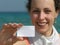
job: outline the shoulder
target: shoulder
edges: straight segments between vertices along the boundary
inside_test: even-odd
[[[60,34],[59,35],[60,37]]]
[[[58,31],[58,33],[60,37],[60,33]]]
[[[52,44],[55,45],[60,45],[60,33],[59,35],[59,39],[58,39]]]

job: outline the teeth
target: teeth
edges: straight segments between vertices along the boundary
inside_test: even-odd
[[[38,25],[43,25],[41,26],[46,25],[45,21],[44,23],[38,23]]]

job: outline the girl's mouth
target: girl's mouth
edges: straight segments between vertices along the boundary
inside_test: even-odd
[[[48,22],[37,22],[37,25],[41,27],[41,26],[45,26]]]

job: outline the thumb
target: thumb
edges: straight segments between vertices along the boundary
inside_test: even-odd
[[[24,37],[17,37],[19,40],[23,41],[24,39]]]

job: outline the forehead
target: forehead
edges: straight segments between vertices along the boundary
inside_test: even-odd
[[[41,8],[45,7],[49,7],[50,9],[50,7],[54,8],[54,0],[32,0],[32,7],[39,7],[39,8],[43,7]]]

